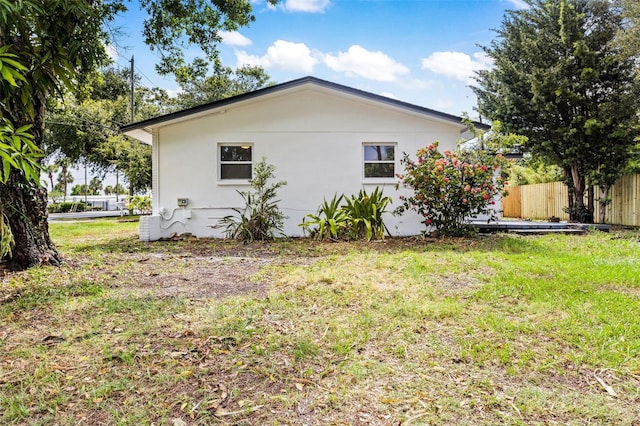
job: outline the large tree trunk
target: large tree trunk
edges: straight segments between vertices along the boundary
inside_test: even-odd
[[[606,209],[610,202],[609,197],[609,187],[601,185],[599,187],[599,192],[598,203],[599,207],[598,222],[604,225],[606,218]]]
[[[578,164],[574,162],[570,168],[570,177],[573,187],[573,191],[569,191],[569,196],[571,199],[569,203],[570,207],[569,211],[570,221],[584,223],[593,223],[593,210],[589,210],[584,201],[585,185],[585,181],[584,177],[580,171]]]
[[[61,259],[49,236],[46,210],[47,198],[45,189],[33,183],[27,182],[21,174],[13,172],[6,184],[0,183],[0,202],[6,215],[14,237],[15,243],[13,250],[13,256],[9,258],[7,263],[10,269],[19,270],[42,264],[57,265],[61,264]]]
[[[46,189],[41,186],[39,182],[30,182],[19,172],[13,169],[6,184],[0,184],[0,203],[7,218],[15,241],[12,257],[6,260],[9,268],[15,270],[22,270],[41,264],[58,265],[62,262],[48,232],[47,195]],[[32,98],[34,105],[34,113],[32,121],[27,117],[18,117],[17,125],[32,124],[31,132],[34,138],[34,143],[42,149],[44,138],[45,94],[34,92]]]

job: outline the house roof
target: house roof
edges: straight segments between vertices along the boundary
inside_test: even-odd
[[[158,127],[180,121],[195,115],[204,115],[208,112],[245,101],[306,85],[312,85],[354,96],[431,117],[437,119],[454,123],[460,125],[462,134],[468,129],[462,123],[463,118],[453,115],[390,98],[310,76],[301,78],[250,92],[190,108],[158,116],[145,120],[123,126],[119,129],[122,133],[147,143],[151,143],[151,131],[154,127]],[[487,130],[491,127],[479,122],[474,122],[475,127]]]

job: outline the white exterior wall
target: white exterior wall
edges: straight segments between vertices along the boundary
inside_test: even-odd
[[[153,215],[160,215],[160,237],[189,232],[199,237],[222,237],[222,230],[212,228],[219,218],[232,213],[231,207],[242,207],[242,199],[236,190],[250,190],[250,185],[220,181],[218,174],[218,146],[222,143],[251,143],[254,164],[264,157],[276,167],[276,179],[289,182],[278,191],[279,206],[288,218],[285,223],[285,234],[292,236],[303,236],[303,230],[298,225],[307,213],[315,213],[324,198],[331,199],[335,193],[351,195],[363,188],[370,192],[379,186],[394,199],[394,209],[403,190],[395,190],[397,179],[364,179],[363,142],[395,143],[396,173],[404,172],[399,160],[405,151],[414,157],[417,149],[439,139],[441,150],[455,148],[460,135],[460,125],[381,103],[311,87],[292,92],[278,93],[227,106],[222,110],[160,127],[153,133]],[[416,235],[425,229],[417,215],[407,214],[398,217],[388,214],[384,220],[392,235]],[[189,198],[189,204],[185,209],[177,206],[177,198]]]

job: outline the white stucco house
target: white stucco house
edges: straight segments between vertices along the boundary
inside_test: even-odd
[[[279,190],[280,208],[288,217],[284,229],[286,235],[299,236],[304,231],[298,225],[306,214],[315,212],[324,198],[331,199],[335,193],[351,195],[364,188],[369,192],[378,186],[397,203],[404,190],[396,190],[396,173],[402,173],[400,161],[403,151],[415,156],[417,149],[438,140],[442,149],[453,149],[468,129],[462,123],[462,118],[312,77],[305,77],[248,93],[124,126],[122,132],[152,146],[153,164],[153,215],[140,218],[140,238],[151,242],[173,234],[190,233],[199,237],[223,237],[222,230],[213,227],[220,218],[232,213],[232,207],[242,207],[242,200],[236,191],[250,189],[248,182],[252,172],[252,164],[264,157],[276,167],[276,177],[289,183]],[[419,216],[408,214],[397,217],[389,214],[384,220],[392,235],[415,235],[425,230]]]

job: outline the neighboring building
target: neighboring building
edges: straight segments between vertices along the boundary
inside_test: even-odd
[[[396,173],[403,173],[399,160],[404,152],[414,156],[418,149],[438,140],[442,150],[454,148],[467,129],[458,117],[311,77],[300,79],[125,126],[121,132],[153,146],[153,214],[141,219],[140,236],[142,240],[156,240],[173,234],[191,233],[199,237],[222,237],[222,230],[213,228],[220,218],[232,213],[232,207],[242,207],[242,199],[236,190],[248,190],[253,164],[263,157],[276,167],[276,179],[289,182],[279,190],[279,207],[288,216],[284,229],[288,236],[302,236],[302,228],[298,226],[307,213],[315,213],[324,198],[330,199],[335,194],[351,195],[363,188],[370,192],[378,185],[397,202],[404,189],[396,190]],[[419,217],[413,213],[397,217],[389,214],[384,220],[392,235],[416,235],[425,229]]]

